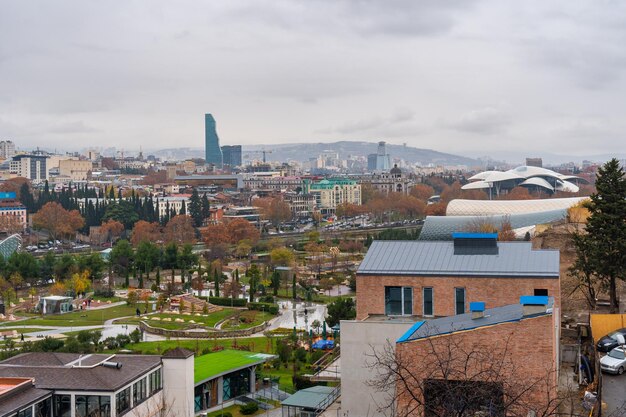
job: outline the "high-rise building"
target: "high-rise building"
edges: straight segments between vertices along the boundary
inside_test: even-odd
[[[216,124],[215,120],[211,114],[205,114],[205,160],[207,164],[211,164],[218,168],[222,168],[223,164],[223,158],[222,151],[219,144],[219,138],[216,131]]]
[[[30,179],[34,182],[41,182],[49,179],[49,168],[47,164],[47,160],[49,157],[45,155],[18,155],[13,157],[10,163],[10,172],[18,176]]]
[[[542,158],[528,158],[527,156],[526,160],[526,164],[527,166],[542,167]]]
[[[5,159],[7,159],[12,158],[15,154],[15,144],[11,141],[0,141],[0,158]]]
[[[391,160],[390,155],[386,153],[386,142],[382,141],[378,142],[377,154],[368,154],[368,171],[386,171],[390,170],[391,166]]]
[[[242,165],[242,145],[225,145],[221,147],[223,158],[223,165],[231,167],[238,167]]]

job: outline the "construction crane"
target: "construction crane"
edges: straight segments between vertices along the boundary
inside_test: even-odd
[[[254,151],[250,151],[246,152],[248,155],[253,154],[262,154],[263,158],[263,163],[266,163],[266,154],[271,154],[272,152],[271,150],[267,150],[263,149],[262,150]]]

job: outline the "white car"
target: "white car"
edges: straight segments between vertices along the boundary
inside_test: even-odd
[[[600,359],[601,370],[608,373],[618,374],[619,375],[623,374],[626,369],[626,347],[622,346],[613,349],[606,355]]]

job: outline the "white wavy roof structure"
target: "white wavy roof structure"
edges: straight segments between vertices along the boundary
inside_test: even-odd
[[[579,203],[588,197],[576,197],[574,198],[561,198],[549,199],[527,200],[476,200],[456,199],[449,202],[446,211],[446,216],[483,216],[506,215],[536,213],[541,212],[567,209]]]
[[[571,182],[571,180],[586,181],[582,178],[574,175],[564,175],[548,169],[540,167],[528,166],[520,166],[507,171],[485,171],[477,174],[469,178],[470,182],[461,188],[465,190],[495,188],[498,193],[500,185],[512,188],[511,185],[539,187],[546,189],[552,192],[557,191],[573,192],[574,193],[579,191],[579,187]],[[503,184],[508,181],[507,185]]]

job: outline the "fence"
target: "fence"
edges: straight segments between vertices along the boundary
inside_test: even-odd
[[[617,329],[626,327],[626,314],[590,314],[590,321],[594,342],[597,343],[600,338]]]

